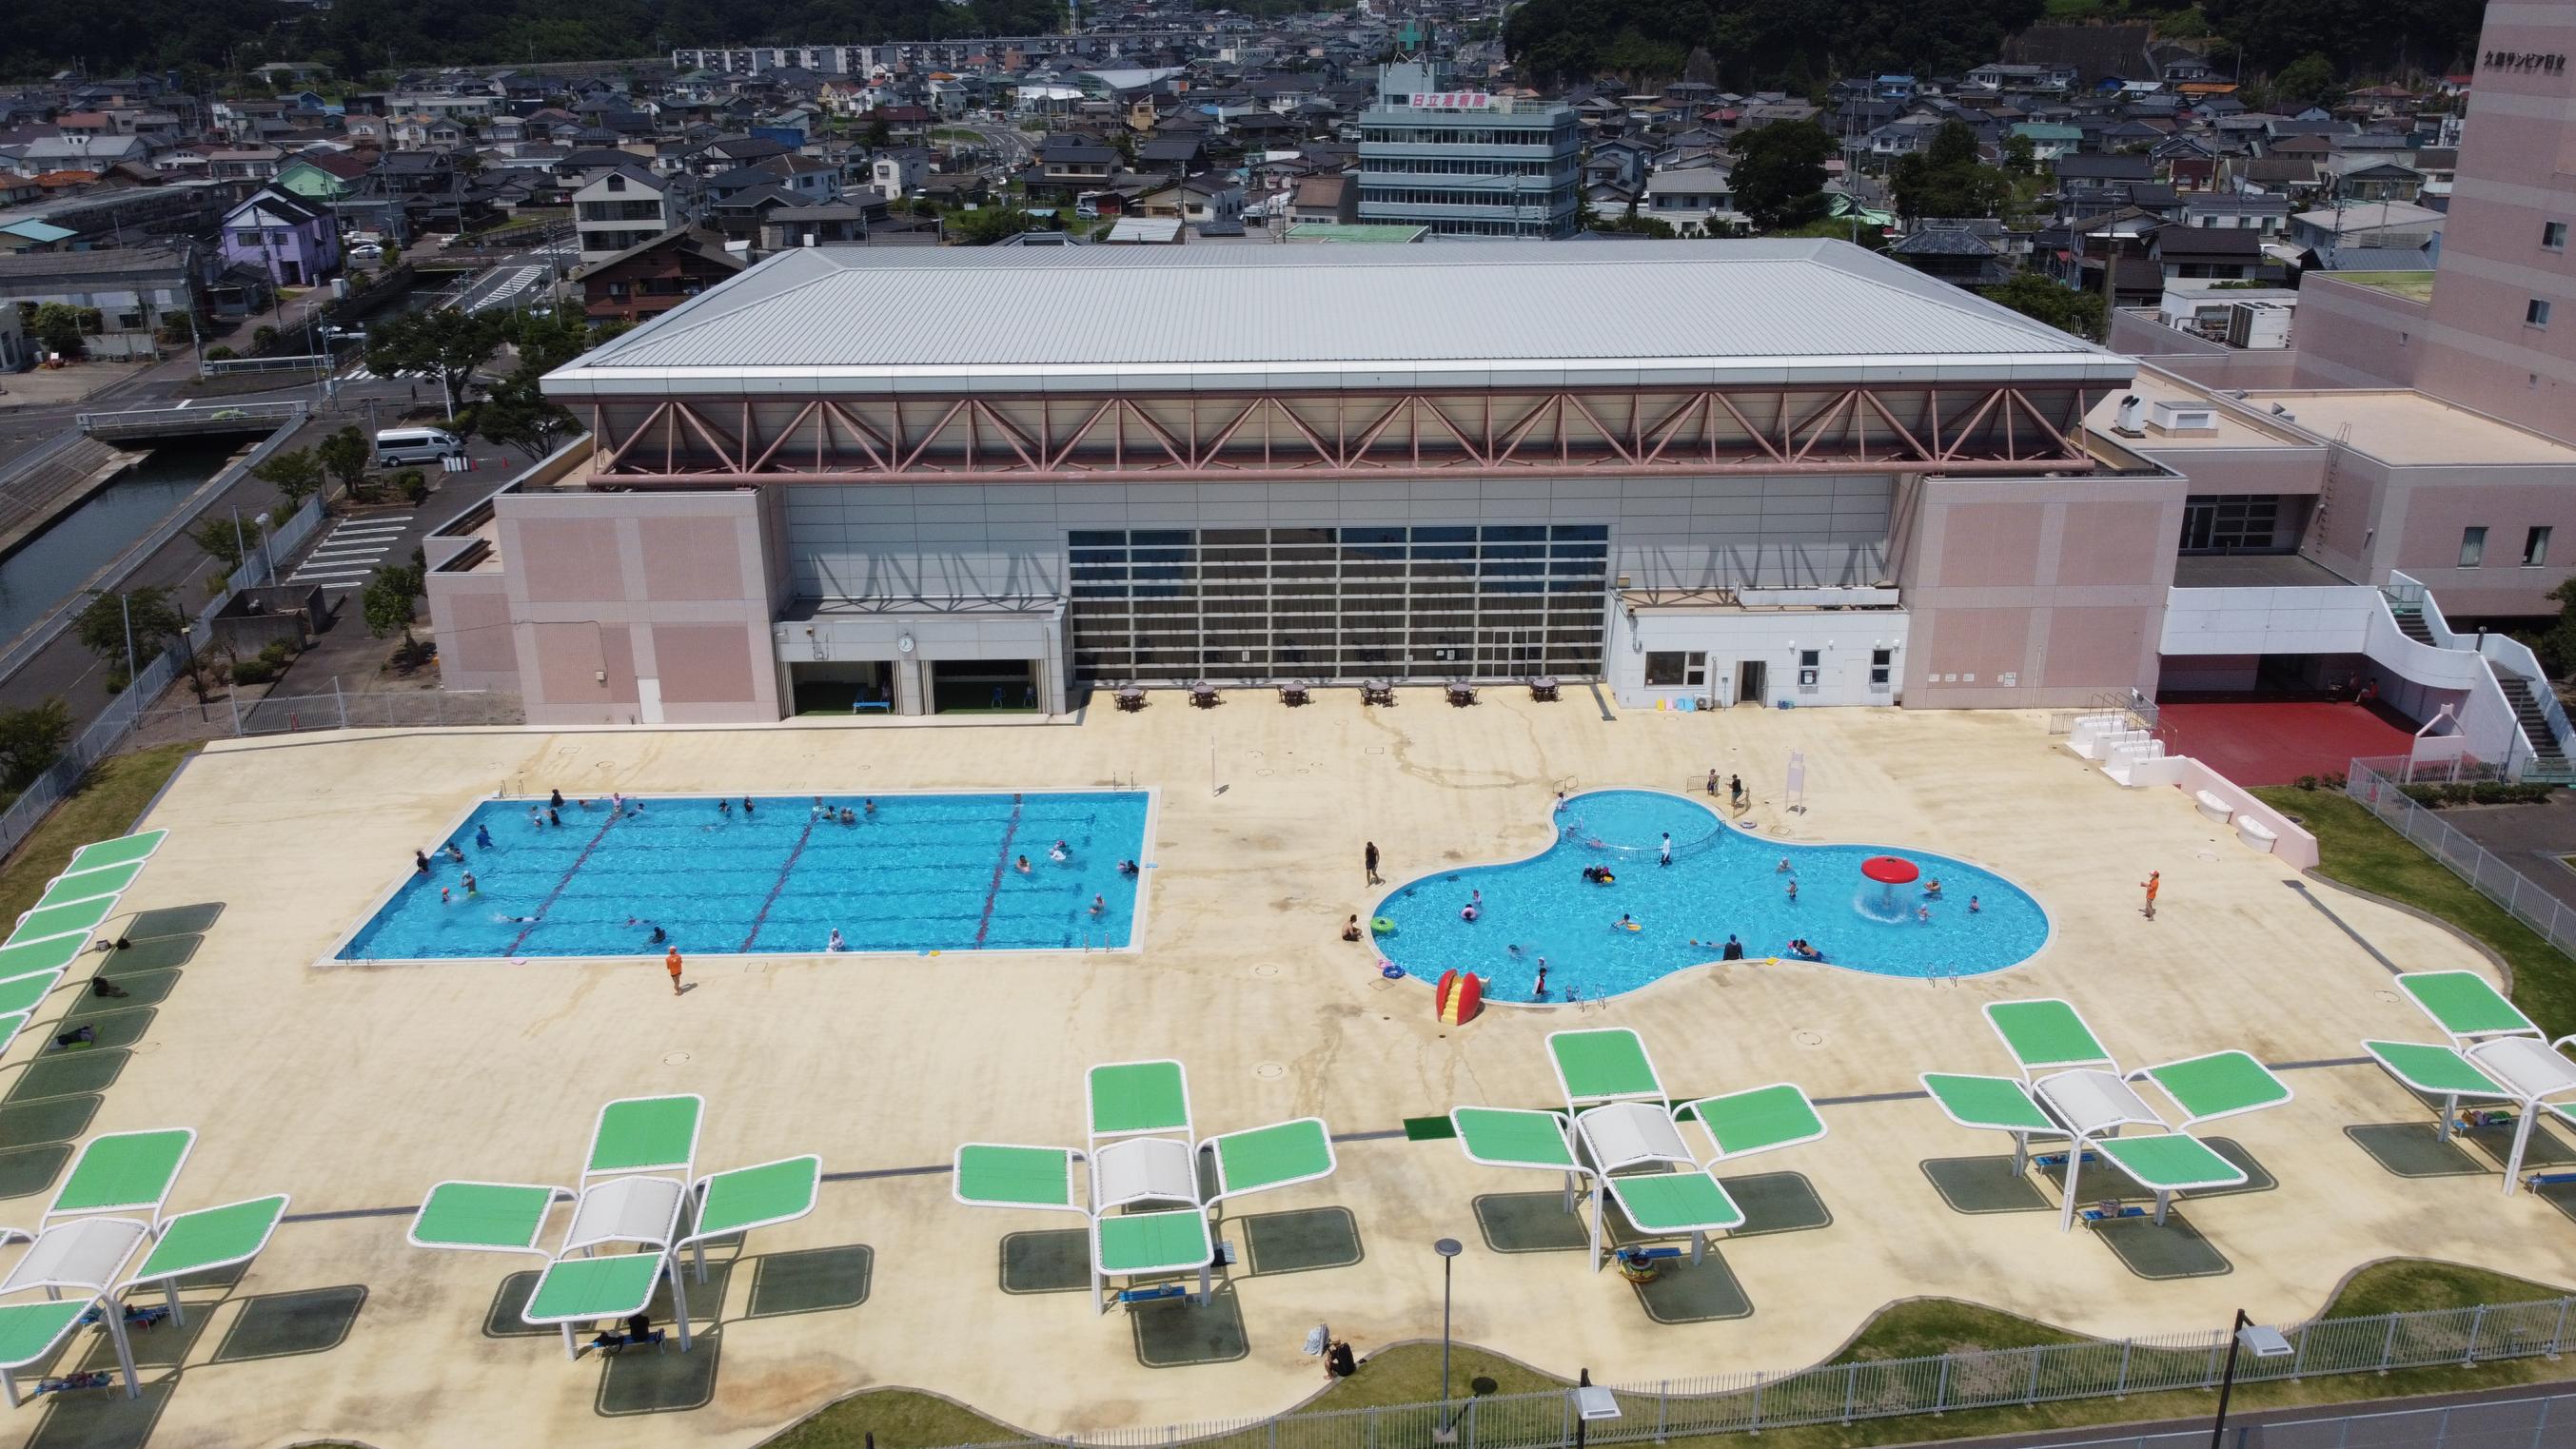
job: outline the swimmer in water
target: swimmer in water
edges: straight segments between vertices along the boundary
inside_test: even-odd
[[[872,798],[865,798],[863,802],[863,810],[866,815],[871,817],[876,813],[877,808]]]
[[[1070,858],[1065,841],[1058,840],[1049,849],[1047,853],[1050,860],[1055,863],[1064,863]]]
[[[476,831],[476,837],[478,848],[489,850],[493,848],[493,842],[486,825],[478,823]]]
[[[731,813],[731,801],[727,799],[720,799],[718,806],[719,814],[729,817]]]
[[[1790,859],[1782,856],[1775,868],[1775,873],[1782,874],[1792,873],[1793,869]]]
[[[427,875],[431,869],[430,863],[425,853],[416,849],[415,858],[416,874]]]
[[[1967,909],[1970,914],[1981,913],[1981,904],[1978,897],[1972,894],[1968,903]]]
[[[843,807],[839,815],[839,823],[845,826],[851,826],[857,824],[857,817],[849,808]]]
[[[1538,959],[1538,968],[1536,982],[1534,989],[1534,999],[1544,1000],[1547,991],[1546,982],[1548,968],[1543,957]]]
[[[480,895],[477,880],[470,870],[463,873],[462,878],[462,885],[467,897],[474,897]]]
[[[1798,897],[1798,887],[1796,882],[1793,878],[1786,887],[1786,897],[1793,902]]]
[[[1105,898],[1101,894],[1096,894],[1089,908],[1089,914],[1095,917],[1102,916],[1106,910]]]
[[[1032,868],[1027,856],[1023,854],[1016,858],[1013,868],[1018,874],[1027,875],[1031,873]]]
[[[841,931],[836,927],[830,931],[826,947],[827,952],[842,952],[847,949],[845,940]]]
[[[559,789],[550,790],[549,805],[559,809],[564,803],[564,798]]]
[[[1136,877],[1139,873],[1139,868],[1136,862],[1132,860],[1122,860],[1117,867],[1119,875],[1127,877]]]
[[[452,840],[446,845],[444,853],[453,862],[463,864],[466,859],[465,855]]]

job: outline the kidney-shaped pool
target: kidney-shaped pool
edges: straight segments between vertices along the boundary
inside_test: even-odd
[[[1487,999],[1508,1002],[1591,1000],[1631,991],[1678,970],[1721,959],[1731,934],[1749,958],[1792,958],[1791,941],[1804,940],[1826,964],[1880,975],[1931,978],[1979,975],[2019,964],[2040,950],[2051,930],[2046,913],[2031,895],[1993,871],[1935,853],[1883,846],[1788,844],[1741,832],[1689,797],[1650,791],[1598,791],[1571,797],[1556,811],[1557,841],[1535,858],[1459,869],[1409,881],[1380,901],[1372,926],[1378,953],[1411,976],[1432,982],[1453,968],[1485,977]],[[1914,879],[1890,885],[1871,876],[1905,877],[1910,866]],[[1659,862],[1668,835],[1673,860]]]

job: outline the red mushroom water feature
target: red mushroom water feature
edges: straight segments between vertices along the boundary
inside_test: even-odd
[[[1919,869],[1910,861],[1895,856],[1879,856],[1866,859],[1861,866],[1862,873],[1869,879],[1889,887],[1911,883],[1919,879]]]
[[[1908,909],[1896,896],[1897,887],[1915,882],[1921,874],[1914,862],[1899,857],[1883,855],[1867,858],[1860,867],[1865,879],[1880,885],[1881,889],[1874,901],[1864,891],[1854,904],[1864,915],[1883,922],[1903,921]]]

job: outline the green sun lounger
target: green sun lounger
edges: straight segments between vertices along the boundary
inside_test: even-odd
[[[181,1278],[249,1263],[263,1252],[291,1202],[288,1195],[278,1194],[174,1215],[165,1222],[150,1252],[119,1289],[119,1295],[128,1290],[162,1285],[174,1322],[184,1325],[186,1321],[178,1289]]]
[[[685,1180],[693,1170],[705,1100],[695,1093],[624,1099],[609,1102],[600,1109],[582,1179],[584,1185],[591,1177],[649,1173],[676,1174]]]
[[[2000,1130],[2023,1136],[2035,1135],[2064,1136],[2066,1131],[2043,1111],[2025,1084],[2016,1078],[1960,1074],[1924,1073],[1919,1078],[1939,1108],[1956,1124],[1973,1128]]]
[[[1638,1033],[1622,1027],[1550,1033],[1546,1040],[1551,1061],[1570,1109],[1624,1100],[1665,1101],[1664,1088]]]
[[[550,1257],[537,1243],[555,1202],[575,1195],[567,1188],[543,1185],[453,1180],[435,1184],[416,1213],[407,1235],[412,1245],[440,1249],[526,1252]]]
[[[144,1214],[156,1232],[162,1225],[161,1210],[197,1138],[193,1129],[162,1129],[110,1134],[93,1139],[83,1149],[39,1224],[40,1229],[56,1219],[109,1213]]]
[[[2177,1132],[2130,1138],[2099,1139],[2090,1143],[2090,1149],[2104,1157],[2141,1185],[2159,1196],[2158,1221],[2162,1221],[2163,1199],[2177,1192],[2240,1185],[2248,1176],[2205,1143],[2187,1133]]]
[[[23,916],[7,938],[8,946],[71,937],[84,946],[97,927],[117,912],[119,898],[112,895],[33,910]]]
[[[1536,1110],[1461,1106],[1449,1112],[1455,1134],[1467,1158],[1478,1165],[1531,1168],[1567,1172],[1581,1171],[1567,1135],[1567,1119],[1556,1113]]]
[[[1325,1122],[1312,1117],[1215,1136],[1206,1145],[1214,1151],[1218,1188],[1208,1203],[1324,1178],[1334,1173],[1336,1159]]]
[[[1125,1136],[1171,1133],[1189,1134],[1192,1129],[1184,1069],[1179,1061],[1159,1060],[1105,1065],[1092,1068],[1086,1078],[1089,1130],[1092,1141]]]
[[[167,829],[157,829],[81,846],[65,868],[65,874],[89,871],[144,861],[155,853],[168,834]]]
[[[42,974],[59,975],[66,971],[86,949],[86,941],[79,936],[66,935],[47,940],[0,947],[0,981]]]
[[[1017,1207],[1085,1212],[1074,1167],[1085,1155],[1072,1149],[1007,1144],[969,1143],[957,1149],[952,1176],[952,1195],[961,1203],[978,1206]]]
[[[2554,1044],[2537,1036],[2501,1032],[2464,1047],[2368,1040],[2360,1045],[2397,1081],[2420,1095],[2438,1100],[2437,1140],[2449,1140],[2457,1123],[2461,1099],[2507,1102],[2517,1115],[2512,1143],[2506,1155],[2504,1192],[2510,1196],[2519,1189],[2523,1164],[2536,1121],[2549,1114],[2576,1126],[2576,1093],[2576,1066],[2560,1050],[2570,1038]]]
[[[27,1301],[0,1305],[0,1371],[19,1369],[47,1358],[93,1305],[92,1301],[67,1299],[59,1301]],[[12,1384],[8,1402],[14,1407],[18,1401]]]
[[[1730,1230],[1743,1225],[1745,1214],[1709,1170],[1699,1170],[1611,1177],[1605,1180],[1610,1193],[1632,1225],[1643,1233],[1668,1236]]]
[[[2152,1081],[2185,1113],[2185,1121],[2175,1125],[2184,1128],[2274,1106],[2291,1100],[2293,1093],[2285,1082],[2248,1053],[2229,1050],[2147,1068],[2131,1075]]]
[[[51,881],[33,909],[40,910],[98,899],[116,900],[142,869],[140,862],[58,877]]]
[[[2072,1004],[2060,999],[2033,999],[1988,1004],[1983,1012],[2025,1076],[2065,1068],[2110,1062],[2114,1060]]]
[[[2465,970],[2405,973],[2395,977],[2395,985],[2444,1032],[2458,1042],[2499,1035],[2542,1035],[2541,1029],[2481,975]]]
[[[1675,1114],[1698,1120],[1714,1149],[1713,1164],[1822,1139],[1828,1131],[1804,1090],[1789,1082],[1693,1101]]]
[[[15,1014],[23,1016],[32,1012],[59,983],[62,973],[50,972],[0,980],[0,1015]]]
[[[564,1326],[568,1347],[572,1344],[571,1329],[575,1323],[622,1319],[644,1310],[651,1302],[658,1279],[670,1261],[666,1251],[653,1251],[555,1259],[544,1269],[521,1316],[532,1326]]]
[[[1214,1256],[1212,1236],[1205,1209],[1189,1208],[1110,1215],[1094,1219],[1092,1233],[1095,1271],[1105,1276],[1133,1276],[1206,1269]]]

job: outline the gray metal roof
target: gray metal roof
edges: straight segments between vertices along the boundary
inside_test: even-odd
[[[548,390],[559,395],[957,391],[1219,390],[1264,387],[1518,386],[2084,378],[2125,382],[2133,362],[1840,241],[1652,242],[1610,249],[1523,242],[1450,242],[1411,248],[1292,247],[795,249],[780,254],[549,375]]]

